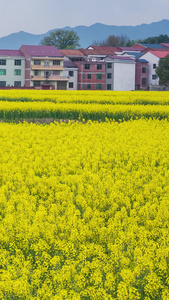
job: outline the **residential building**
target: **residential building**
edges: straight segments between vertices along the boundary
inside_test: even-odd
[[[169,55],[169,50],[167,51],[154,51],[152,50],[147,52],[141,56],[141,59],[144,59],[149,62],[148,65],[148,85],[159,85],[159,79],[156,73],[156,69],[159,63],[160,58],[165,58],[166,55]]]
[[[144,59],[141,59],[141,57],[143,54],[142,52],[136,51],[126,51],[122,54],[125,56],[129,55],[127,56],[134,58],[136,63],[135,66],[135,89],[138,90],[147,90],[148,88],[148,61]]]
[[[95,61],[88,59],[84,60],[86,61],[74,61],[74,62],[78,69],[78,90],[105,90],[105,62],[103,61]]]
[[[14,88],[23,87],[25,84],[25,58],[22,53],[18,50],[0,50],[0,87],[16,87]]]
[[[116,55],[112,56],[107,56],[104,60],[106,63],[106,90],[124,91],[128,91],[136,89],[135,88],[135,59],[128,56],[119,55]]]
[[[148,65],[148,61],[144,59],[139,58],[137,59],[136,60],[136,64],[135,81],[135,90],[148,90],[148,76],[149,72]]]
[[[63,89],[61,90],[68,89],[69,80],[68,77],[63,75],[64,69],[64,64],[63,66],[64,59],[63,55],[53,46],[39,46],[23,45],[20,49],[21,53],[25,56],[25,88],[33,87],[39,89],[58,89],[56,90]]]
[[[77,90],[77,85],[78,73],[78,69],[74,63],[74,62],[68,59],[65,59],[64,62],[64,76],[69,77],[69,88],[67,89],[72,90]]]

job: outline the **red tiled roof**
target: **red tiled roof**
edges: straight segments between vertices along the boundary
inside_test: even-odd
[[[89,46],[93,48],[94,49],[81,49],[85,55],[107,55],[111,54],[114,55],[116,51],[117,52],[120,52],[120,49],[116,47],[112,47],[98,46]]]
[[[136,44],[131,47],[132,49],[139,48],[142,50],[146,49],[146,47],[142,45],[141,45],[138,43]]]
[[[21,50],[2,50],[4,49],[0,50],[0,56],[23,56],[23,54],[19,51]]]
[[[150,53],[151,53],[158,57],[159,58],[165,58],[168,54],[169,56],[169,50],[167,51],[150,51]]]
[[[111,51],[118,52],[118,48],[117,47],[103,46],[94,46],[92,45],[87,48],[87,49],[91,50],[89,49],[90,47],[93,48],[94,50],[103,51]]]
[[[59,57],[63,57],[63,56],[60,51],[53,46],[30,45],[22,45],[21,49],[23,47],[27,52],[30,56],[43,56],[56,57],[54,56]]]
[[[60,49],[59,51],[63,54],[61,55],[68,56],[84,56],[84,55],[80,50],[74,49]]]

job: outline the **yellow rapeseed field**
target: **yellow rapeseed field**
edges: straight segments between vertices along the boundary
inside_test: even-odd
[[[68,105],[76,105],[82,115],[82,105],[86,112],[92,107],[98,117],[98,121],[89,120],[84,122],[54,122],[48,125],[44,124],[21,122],[14,123],[0,122],[0,299],[9,300],[99,300],[141,300],[169,300],[169,236],[168,232],[169,218],[169,123],[165,115],[168,110],[169,93],[157,93],[149,93],[137,92],[138,99],[147,99],[149,103],[133,104],[136,92],[126,92],[126,98],[131,98],[131,103],[98,103],[101,98],[125,100],[125,93],[85,93],[75,92],[77,103],[68,103],[68,92],[52,92],[56,99],[66,98],[64,103],[51,103],[52,101],[41,101],[44,95],[50,98],[50,93],[38,91],[0,91],[0,109],[8,119],[7,106],[13,114],[10,119],[20,118],[14,114],[14,105],[21,111],[24,105],[29,105],[28,113],[35,107],[37,112],[43,104],[44,111],[51,110],[50,105],[56,105],[68,112]],[[110,107],[121,112],[117,123],[114,118],[107,118],[103,123],[99,114],[103,110],[106,114]],[[131,108],[144,111],[135,121],[130,114],[126,122],[124,112],[130,112]],[[155,109],[160,110],[160,118],[150,115]],[[33,94],[38,101],[27,101]],[[86,97],[93,99],[93,104],[85,102]],[[69,97],[73,99],[72,92]]]

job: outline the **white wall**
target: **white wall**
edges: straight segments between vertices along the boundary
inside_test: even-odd
[[[0,59],[5,59],[6,61],[6,65],[0,65],[0,69],[6,69],[6,75],[0,75],[0,81],[6,81],[6,86],[14,86],[14,82],[17,81],[21,81],[21,87],[24,86],[25,82],[25,58],[17,56],[15,58],[14,56],[8,57],[4,56],[0,56]],[[14,70],[17,69],[21,70],[21,75],[14,75]],[[16,58],[16,60],[21,60],[21,65],[15,65],[14,63]]]
[[[67,88],[70,90],[77,90],[77,86],[78,74],[78,69],[76,68],[65,68],[65,70],[63,72],[63,76],[68,76],[69,78],[69,83],[73,83],[73,88]],[[69,76],[69,71],[73,71],[73,76]]]
[[[135,63],[130,63],[125,61],[119,60],[115,60],[114,63],[114,90],[117,91],[128,91],[135,90]]]
[[[149,62],[148,65],[148,84],[151,85],[159,85],[159,78],[157,77],[156,79],[152,79],[152,76],[155,75],[156,75],[156,69],[153,68],[153,64],[156,64],[157,67],[159,63],[159,58],[150,52],[148,52],[146,53],[142,56],[139,58],[144,59],[145,59]]]

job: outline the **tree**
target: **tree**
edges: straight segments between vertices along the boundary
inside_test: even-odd
[[[69,30],[58,29],[50,33],[50,35],[46,37],[44,37],[40,44],[43,45],[48,45],[48,46],[52,45],[59,49],[75,49],[76,47],[80,47],[79,43],[79,39],[80,39],[77,34],[77,33],[72,30],[69,31]]]
[[[163,85],[168,86],[169,84],[169,55],[168,55],[164,58],[160,59],[159,64],[159,65],[156,69],[156,73],[159,77],[160,81],[160,84]]]
[[[169,37],[166,33],[165,35],[161,34],[161,35],[153,37],[149,37],[145,39],[141,40],[138,40],[138,43],[155,44],[166,43],[169,43]]]
[[[108,38],[102,41],[95,41],[94,40],[93,45],[98,46],[102,46],[115,47],[126,46],[126,45],[129,40],[127,36],[123,35],[120,36],[110,35]]]

